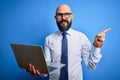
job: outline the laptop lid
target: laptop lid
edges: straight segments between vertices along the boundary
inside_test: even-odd
[[[40,69],[40,73],[43,74],[49,74],[48,68],[44,57],[43,51],[41,46],[36,45],[32,45],[18,44],[11,44],[12,49],[14,53],[16,60],[20,68],[25,68],[26,69],[27,68],[29,63],[33,64],[39,71]]]

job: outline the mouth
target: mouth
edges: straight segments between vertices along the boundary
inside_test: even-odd
[[[66,22],[60,22],[64,24],[64,23],[68,23]]]
[[[60,24],[65,24],[69,22],[66,21],[60,21]]]
[[[66,20],[61,20],[60,23],[67,22],[69,21]]]
[[[67,22],[61,22],[62,27],[63,26],[66,26],[67,24]]]

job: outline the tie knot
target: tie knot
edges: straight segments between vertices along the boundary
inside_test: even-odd
[[[63,37],[66,37],[67,33],[65,32],[62,33]]]

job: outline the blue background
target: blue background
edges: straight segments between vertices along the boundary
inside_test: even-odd
[[[96,34],[109,27],[113,28],[112,29],[111,31],[106,34],[106,40],[103,45],[101,52],[103,56],[101,60],[98,64],[96,70],[88,70],[84,63],[83,64],[84,80],[120,80],[120,63],[119,61],[120,57],[120,53],[119,49],[120,45],[119,40],[120,42],[119,34],[119,30],[120,24],[119,26],[120,20],[120,1],[118,0],[0,0],[0,80],[10,80],[8,79],[15,80],[37,80],[41,79],[46,80],[49,78],[42,78],[38,76],[34,77],[29,74],[22,69],[19,68],[16,61],[9,43],[35,44],[44,46],[44,41],[46,36],[56,31],[57,29],[56,22],[54,18],[55,12],[57,6],[63,3],[70,5],[73,11],[74,16],[73,23],[73,27],[72,28],[82,32],[86,34],[90,40],[92,42],[93,42],[95,34]]]

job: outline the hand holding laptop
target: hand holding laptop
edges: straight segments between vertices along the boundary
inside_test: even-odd
[[[39,75],[40,75],[40,71],[33,65],[30,63],[29,62],[28,68],[25,70],[28,72],[32,75],[34,76]]]

